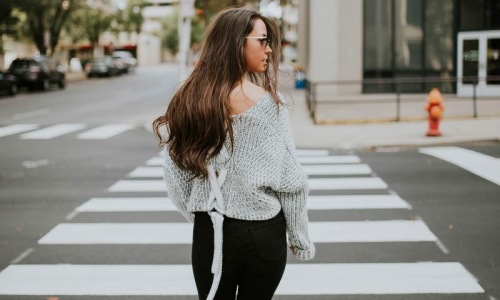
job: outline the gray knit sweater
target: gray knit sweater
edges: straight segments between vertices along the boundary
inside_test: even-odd
[[[315,248],[309,237],[306,203],[308,195],[308,180],[298,161],[289,122],[288,110],[281,105],[278,106],[270,95],[266,94],[252,107],[243,113],[233,116],[234,146],[231,154],[231,144],[228,138],[222,151],[213,159],[208,162],[209,179],[191,179],[191,174],[179,169],[170,158],[167,146],[165,158],[164,173],[169,197],[184,216],[192,222],[196,211],[216,212],[212,216],[215,228],[218,221],[222,227],[221,215],[244,220],[266,220],[275,216],[283,209],[287,225],[288,244],[293,247],[296,257],[303,260],[309,260],[314,257]],[[214,253],[213,271],[221,264]],[[285,97],[279,94],[283,102]]]

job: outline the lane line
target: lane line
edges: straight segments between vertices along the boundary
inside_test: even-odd
[[[62,223],[55,227],[38,241],[39,244],[192,244],[192,223]],[[317,243],[346,243],[369,242],[435,242],[437,238],[421,220],[392,220],[390,221],[372,221],[368,222],[360,221],[338,222],[309,222],[309,229],[311,240]]]
[[[0,128],[0,137],[3,137],[20,133],[28,131],[35,130],[40,128],[40,125],[36,124],[12,124],[14,125],[10,125],[3,127]]]
[[[405,201],[397,195],[342,195],[338,196],[309,196],[307,203],[308,210],[343,210],[366,209],[411,209],[411,206]]]
[[[319,150],[311,149],[297,149],[297,155],[300,156],[328,156],[329,154],[328,150],[318,149]]]
[[[156,211],[177,211],[176,207],[172,203],[167,197],[148,197],[132,198],[134,197],[124,198],[116,197],[114,198],[93,198],[80,206],[76,210],[79,212],[133,212]]]
[[[134,126],[130,124],[106,124],[108,125],[103,125],[84,132],[77,135],[77,139],[108,139],[115,136],[134,128]]]
[[[276,292],[277,295],[364,295],[375,294],[379,295],[390,294],[467,294],[484,293],[484,289],[475,281],[473,276],[458,262],[420,262],[418,263],[356,263],[334,264],[287,264],[283,278]],[[0,295],[64,295],[97,296],[193,296],[197,294],[191,265],[62,265],[10,265],[0,273]]]
[[[20,138],[23,139],[51,139],[57,137],[86,128],[86,124],[59,124],[45,128],[21,135]]]
[[[343,165],[305,165],[302,167],[307,175],[367,175],[372,174],[372,170],[368,165],[364,164],[345,164]],[[128,176],[132,178],[139,178],[158,177],[163,178],[163,167],[138,167],[131,172]]]
[[[433,156],[450,163],[458,166],[472,173],[496,184],[500,186],[500,159],[474,151],[458,147],[432,147],[430,148],[420,148],[419,152],[432,156]]]
[[[33,248],[29,248],[26,250],[18,256],[18,257],[11,261],[11,264],[17,264],[23,260],[25,258],[31,254],[34,250]]]

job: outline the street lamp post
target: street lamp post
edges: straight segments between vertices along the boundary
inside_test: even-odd
[[[191,18],[195,15],[194,4],[194,0],[180,0],[180,12],[178,24],[179,36],[179,49],[178,56],[180,77],[180,81],[183,81],[187,79],[189,70],[187,65],[189,48],[190,47],[191,25]]]

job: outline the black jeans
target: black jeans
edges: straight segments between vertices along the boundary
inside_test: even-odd
[[[223,230],[223,250],[222,277],[215,298],[219,300],[233,299],[244,300],[262,300],[271,299],[284,273],[287,258],[286,227],[285,216],[281,212],[272,219],[261,221],[246,221],[224,217]],[[192,265],[199,299],[206,299],[211,288],[213,276],[211,269],[214,247],[214,233],[211,219],[207,212],[196,212],[195,216],[192,251]]]

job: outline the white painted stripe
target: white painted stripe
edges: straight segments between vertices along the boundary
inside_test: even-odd
[[[306,174],[311,175],[367,175],[372,174],[372,171],[368,165],[364,164],[347,164],[343,165],[304,165],[303,168]],[[157,177],[163,178],[163,167],[138,167],[127,176],[134,178],[138,178]]]
[[[130,124],[108,124],[83,132],[76,137],[79,139],[107,139],[113,137],[126,131],[130,130],[134,128],[134,126]]]
[[[93,198],[80,206],[76,210],[79,212],[132,212],[155,211],[178,211],[172,203],[169,198],[163,197],[153,197],[145,198],[147,197],[135,198],[130,197],[128,198]]]
[[[362,178],[313,178],[309,179],[309,186],[310,190],[355,190],[378,189],[385,189],[388,187],[386,183],[377,177],[364,177]]]
[[[22,139],[50,139],[64,135],[73,132],[86,128],[86,124],[60,124],[44,128],[39,130],[24,134],[19,137]]]
[[[302,167],[307,175],[367,175],[372,174],[372,171],[368,165],[364,164],[342,164],[340,165],[303,165]]]
[[[159,177],[163,178],[163,167],[138,167],[130,173],[129,172],[128,177],[136,178],[153,177]]]
[[[192,223],[63,223],[58,225],[38,241],[39,244],[192,244]],[[424,222],[417,220],[392,220],[394,221],[348,222],[309,222],[309,229],[311,240],[317,243],[342,243],[365,242],[407,242],[436,241],[436,237],[427,227]]]
[[[313,178],[309,179],[309,184],[310,190],[355,190],[378,189],[386,189],[388,185],[379,178],[375,177],[364,177],[362,178]],[[120,180],[107,189],[112,192],[167,192],[164,180]]]
[[[41,126],[37,124],[15,124],[13,125],[6,126],[0,128],[0,137],[3,137],[20,133],[37,129]]]
[[[339,155],[337,156],[299,156],[298,159],[301,164],[347,164],[360,163],[360,158],[356,156],[352,155]],[[151,166],[162,166],[164,162],[165,157],[154,157],[146,162],[146,165]]]
[[[458,166],[468,171],[481,177],[498,185],[500,185],[500,159],[467,149],[456,147],[436,147],[432,148],[420,148],[419,152],[433,156]]]
[[[167,191],[165,182],[162,180],[120,180],[107,189],[111,192],[165,192]]]
[[[349,164],[354,163],[360,163],[360,158],[356,156],[350,155],[341,155],[337,156],[320,156],[314,157],[316,156],[306,157],[299,157],[299,162],[302,164],[340,164],[345,163]]]
[[[344,195],[340,196],[309,196],[307,203],[307,208],[310,210],[332,210],[355,209],[409,209],[412,207],[397,195]]]
[[[328,150],[318,150],[310,149],[312,150],[304,149],[296,149],[298,156],[328,156],[329,153]]]
[[[334,264],[287,264],[283,278],[276,292],[277,295],[314,295],[381,294],[445,294],[484,293],[483,289],[474,278],[460,263],[450,262],[422,262],[418,263],[356,263]],[[45,295],[124,296],[166,296],[170,295],[189,296],[197,295],[191,265],[40,265],[10,265],[0,273],[0,295]]]

